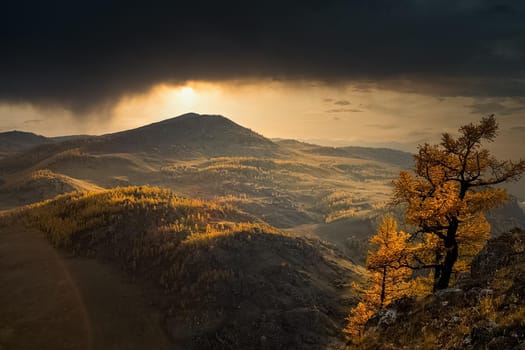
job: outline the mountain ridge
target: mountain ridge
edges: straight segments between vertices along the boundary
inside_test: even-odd
[[[270,140],[238,124],[223,116],[192,113],[187,113],[178,116],[136,128],[108,134],[102,135],[92,147],[96,150],[107,149],[126,152],[135,151],[154,150],[161,153],[170,152],[183,157],[185,152],[193,155],[200,154],[211,156],[230,155],[251,155],[260,154],[270,156],[277,151],[276,145]],[[231,147],[232,141],[236,146]],[[241,151],[239,145],[244,146]]]

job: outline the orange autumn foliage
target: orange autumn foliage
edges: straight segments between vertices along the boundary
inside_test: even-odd
[[[492,186],[506,181],[517,180],[525,170],[525,162],[500,161],[493,157],[488,150],[482,147],[484,142],[492,142],[496,137],[498,126],[494,117],[490,116],[482,119],[479,124],[467,124],[459,129],[460,136],[456,138],[445,132],[440,144],[434,145],[425,144],[420,146],[415,159],[414,174],[403,170],[394,184],[394,203],[404,205],[406,209],[406,222],[417,228],[416,234],[422,235],[422,244],[418,253],[414,255],[415,268],[429,268],[433,270],[434,290],[448,288],[454,272],[463,271],[468,267],[471,257],[480,250],[488,238],[490,227],[483,213],[504,203],[507,199],[507,191]]]
[[[374,250],[369,251],[367,262],[367,268],[371,273],[369,281],[369,288],[361,291],[361,300],[355,308],[351,311],[345,332],[355,339],[361,335],[368,320],[374,313],[400,297],[413,295],[418,292],[415,281],[411,279],[412,270],[405,266],[414,247],[408,243],[409,234],[402,231],[397,231],[397,223],[391,215],[387,215],[383,219],[382,223],[376,234],[370,240],[370,244],[374,246]]]

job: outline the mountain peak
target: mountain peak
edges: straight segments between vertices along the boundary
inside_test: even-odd
[[[237,125],[233,121],[226,117],[218,114],[201,114],[193,112],[189,112],[178,116],[173,117],[154,123],[144,126],[147,127],[151,125],[166,124],[176,123],[186,121],[194,121],[194,122],[206,120],[210,120],[221,121],[231,123]]]
[[[202,115],[194,112],[189,112],[187,113],[166,119],[160,122],[167,122],[177,120],[182,120],[187,119],[198,118]]]
[[[251,130],[241,126],[229,119],[221,115],[212,115],[192,113],[187,113],[182,115],[133,129],[112,134],[105,135],[103,141],[94,146],[99,149],[110,150],[120,152],[133,152],[152,151],[171,154],[176,156],[191,157],[198,155],[207,156],[245,156],[264,155],[269,156],[275,152],[278,147],[275,143]]]

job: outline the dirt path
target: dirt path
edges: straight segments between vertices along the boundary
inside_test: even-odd
[[[150,306],[137,286],[126,282],[118,272],[94,260],[77,258],[68,258],[58,253],[45,239],[40,232],[19,226],[13,227],[0,226],[0,350],[14,349],[19,350],[31,349],[48,350],[76,349],[83,350],[94,349],[98,350],[115,349],[121,350],[136,349],[169,349],[171,344],[160,326],[160,317]]]

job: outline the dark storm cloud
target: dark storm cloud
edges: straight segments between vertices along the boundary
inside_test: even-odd
[[[392,0],[345,1],[341,0],[243,1],[102,1],[21,1],[3,3],[0,15],[0,26],[2,53],[0,60],[0,100],[6,102],[27,102],[44,105],[58,104],[79,112],[87,111],[94,107],[110,105],[125,94],[141,92],[160,82],[182,82],[186,80],[211,80],[257,78],[285,80],[318,80],[330,83],[355,82],[360,90],[376,86],[448,96],[525,96],[525,2],[506,0]]]

